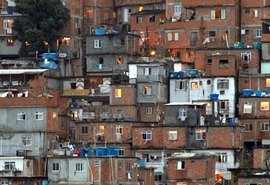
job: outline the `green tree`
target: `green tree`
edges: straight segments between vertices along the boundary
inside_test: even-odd
[[[55,52],[56,40],[58,36],[58,32],[65,24],[70,18],[69,9],[64,6],[60,0],[15,0],[16,7],[15,5],[14,11],[22,15],[15,19],[13,27],[15,34],[14,33],[15,38],[22,42],[22,46],[20,50],[21,56],[27,56],[36,52],[42,53],[47,52],[49,48],[50,50]]]

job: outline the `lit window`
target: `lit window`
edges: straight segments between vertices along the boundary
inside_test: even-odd
[[[53,163],[53,165],[52,163],[53,167],[52,171],[56,172],[60,171],[60,164],[58,163]]]
[[[7,46],[13,46],[14,44],[14,40],[12,38],[8,38],[7,41]]]
[[[177,131],[169,131],[169,138],[167,138],[171,141],[173,141],[177,140]]]
[[[70,44],[70,38],[66,37],[65,36],[62,40],[62,44],[66,46],[69,46]]]
[[[218,9],[216,10],[211,10],[210,15],[210,16],[212,20],[220,18],[221,19],[225,19],[226,18],[226,14],[225,9]]]
[[[43,120],[43,112],[36,112],[35,115],[35,120]]]
[[[139,8],[139,11],[143,11],[144,9],[143,5],[142,7],[141,5]]]
[[[151,95],[152,93],[152,87],[150,86],[144,86],[144,89],[143,94],[146,95]]]
[[[270,87],[270,78],[267,78],[266,81],[266,87]]]
[[[83,163],[76,163],[76,167],[75,171],[78,172],[82,172],[84,170],[83,167]]]
[[[191,89],[197,89],[198,87],[198,82],[191,82]]]
[[[101,124],[98,128],[98,133],[103,134],[104,134],[105,127],[102,125]]]
[[[115,89],[115,98],[121,98],[122,96],[122,90],[120,89]]]
[[[3,22],[3,27],[6,35],[7,34],[12,34],[12,25],[13,27],[12,23],[13,25],[13,20],[11,19],[4,19]]]
[[[205,140],[206,138],[206,130],[204,129],[199,129],[197,130],[196,131],[196,140]]]
[[[261,123],[261,131],[269,131],[269,123],[268,122],[265,122]]]
[[[170,31],[167,35],[167,37],[168,41],[172,41],[173,40],[172,37],[172,33]]]
[[[260,109],[263,110],[269,110],[269,102],[261,102],[260,105]]]
[[[24,112],[18,112],[17,115],[17,120],[25,120],[26,118],[26,113]]]
[[[153,112],[153,108],[151,107],[146,107],[146,113],[147,115],[151,115]]]
[[[178,161],[177,164],[177,170],[180,170],[185,169],[185,161]]]
[[[22,145],[25,146],[31,146],[32,144],[32,140],[31,136],[22,136]]]
[[[222,163],[226,163],[227,161],[227,153],[217,153],[216,156],[216,162]]]
[[[245,103],[243,109],[243,113],[246,114],[252,114],[252,104],[248,103]]]
[[[142,131],[142,139],[148,141],[148,140],[152,140],[152,131]]]
[[[117,59],[117,64],[123,64],[123,60],[121,56],[118,56]]]

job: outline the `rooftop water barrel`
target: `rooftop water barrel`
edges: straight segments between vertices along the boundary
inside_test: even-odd
[[[95,34],[98,35],[104,35],[105,34],[105,30],[101,28],[95,28]]]
[[[104,156],[108,155],[108,151],[106,147],[96,147],[96,155],[99,156]]]
[[[184,71],[179,71],[178,74],[179,79],[180,78],[184,78]]]
[[[257,49],[261,49],[261,43],[259,42],[254,42],[253,44],[253,48]]]
[[[219,94],[215,93],[211,93],[210,96],[210,100],[213,101],[217,101],[219,96]]]
[[[253,90],[251,89],[243,89],[242,91],[242,95],[245,96],[251,96],[253,94]]]
[[[87,156],[92,156],[94,154],[94,150],[90,148],[88,149],[87,150]]]
[[[108,150],[108,155],[117,155],[119,150],[118,148],[114,147],[109,147],[107,148]]]
[[[87,150],[85,149],[80,149],[80,156],[85,156],[87,154]]]
[[[230,126],[235,126],[235,119],[233,118],[228,118],[228,122]]]
[[[262,91],[255,91],[255,95],[256,97],[260,97],[262,95]]]

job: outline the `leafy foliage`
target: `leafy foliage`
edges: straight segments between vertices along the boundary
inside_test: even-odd
[[[22,56],[26,56],[30,53],[34,53],[37,51],[40,53],[46,52],[49,46],[52,51],[55,47],[55,42],[58,36],[58,32],[65,24],[70,18],[69,9],[64,6],[60,0],[15,0],[16,5],[14,11],[22,15],[16,19],[14,23],[13,28],[15,32],[15,38],[22,42],[21,53]]]

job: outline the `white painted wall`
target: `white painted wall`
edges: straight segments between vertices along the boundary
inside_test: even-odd
[[[23,171],[23,157],[0,157],[0,170],[5,170],[5,162],[15,162],[15,166],[16,170],[21,171]]]

